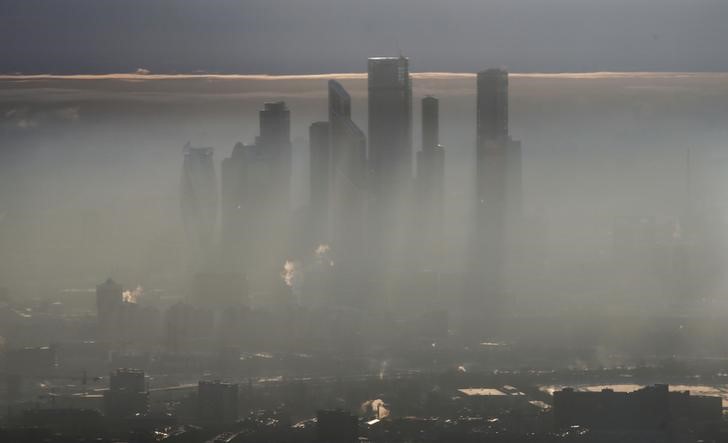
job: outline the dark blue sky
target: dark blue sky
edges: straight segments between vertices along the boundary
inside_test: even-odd
[[[364,71],[366,56],[396,54],[399,49],[412,58],[412,68],[417,71],[475,71],[488,66],[503,66],[513,71],[728,71],[728,0],[273,0],[0,0],[0,72],[49,73],[129,72],[141,67],[156,72],[299,73]]]

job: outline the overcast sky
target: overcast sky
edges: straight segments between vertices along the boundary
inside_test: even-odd
[[[302,73],[364,71],[366,56],[396,54],[400,50],[412,59],[412,69],[418,71],[474,71],[491,66],[501,66],[518,72],[633,71],[728,71],[728,0],[227,0],[0,0],[0,73],[66,73],[129,72],[141,68],[157,72]]]

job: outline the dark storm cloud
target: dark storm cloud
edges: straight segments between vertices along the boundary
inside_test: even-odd
[[[158,72],[195,72],[285,73],[362,72],[367,55],[403,52],[413,58],[413,68],[422,71],[474,71],[486,66],[506,66],[513,71],[547,71],[646,70],[707,71],[728,70],[728,59],[723,56],[728,34],[724,21],[728,14],[728,2],[721,0],[448,0],[245,0],[241,1],[141,0],[3,0],[0,5],[0,72],[52,73],[89,72],[133,72],[140,68]]]

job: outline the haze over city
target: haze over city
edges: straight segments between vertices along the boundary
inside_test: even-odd
[[[728,68],[724,54],[728,8],[722,1],[453,1],[129,1],[0,1],[0,105],[0,441],[217,442],[663,441],[668,442],[726,441],[728,297]]]

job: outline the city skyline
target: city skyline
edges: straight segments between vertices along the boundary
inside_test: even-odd
[[[338,261],[333,287],[319,291],[339,293],[348,303],[361,304],[357,299],[372,291],[400,291],[407,283],[396,272],[420,272],[441,267],[444,155],[439,138],[439,101],[430,95],[422,98],[422,147],[413,150],[412,81],[408,70],[409,60],[401,55],[397,57],[374,57],[368,59],[369,138],[365,136],[351,119],[351,96],[337,80],[328,81],[328,122],[313,122],[310,127],[309,158],[310,195],[307,220],[303,231],[287,220],[292,213],[289,197],[291,174],[290,114],[284,101],[266,103],[259,114],[260,134],[252,146],[236,145],[231,156],[221,162],[222,216],[220,235],[220,259],[227,269],[253,280],[273,274],[278,265],[286,282],[296,292],[302,291],[296,284],[300,257],[307,252],[288,240],[302,235],[314,237],[303,247],[331,257],[330,266]],[[508,73],[501,70],[486,70],[477,75],[477,128],[476,208],[473,237],[479,239],[473,252],[473,263],[479,263],[478,268],[464,270],[465,275],[482,275],[468,284],[473,298],[496,313],[507,291],[504,276],[508,252],[519,223],[520,209],[507,209],[521,201],[520,143],[511,141],[508,126]],[[189,195],[210,193],[208,184],[192,186],[183,182],[182,215],[189,221]],[[200,272],[214,265],[215,259],[207,252],[206,259],[198,260],[190,272]],[[399,283],[384,283],[383,289],[369,279],[393,279]],[[199,233],[188,230],[189,241],[199,243]],[[422,262],[405,264],[413,254],[422,256]],[[250,181],[253,175],[261,176],[263,170],[269,181]],[[503,149],[503,154],[483,158],[483,153]],[[182,178],[190,174],[187,154]],[[407,233],[412,222],[423,227]],[[256,152],[260,162],[242,152]],[[257,282],[254,286],[270,287],[271,282]],[[211,149],[205,148],[206,159],[211,157]],[[271,230],[271,221],[279,227]],[[280,252],[271,255],[272,247]]]
[[[728,441],[728,117],[727,1],[719,0],[181,0],[0,0],[0,317],[0,442],[22,443],[477,443],[716,443]]]

